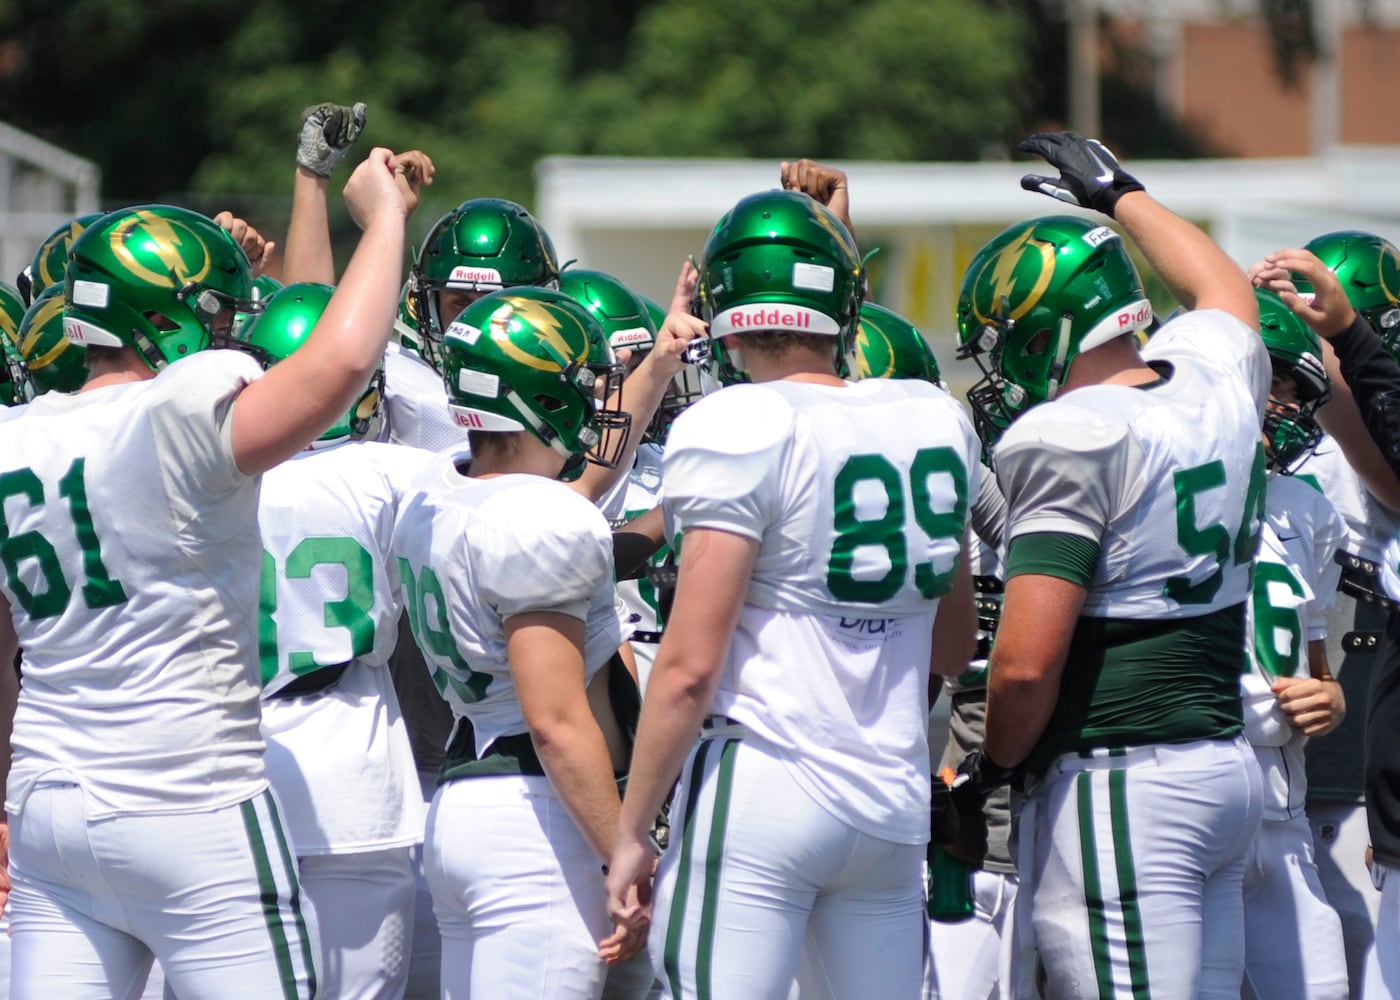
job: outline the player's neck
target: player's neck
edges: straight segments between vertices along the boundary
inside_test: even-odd
[[[803,382],[813,384],[837,386],[844,385],[844,381],[835,374],[832,359],[829,353],[820,353],[799,347],[794,347],[777,355],[761,354],[756,351],[745,352],[744,360],[751,380],[756,383],[784,380]]]
[[[117,350],[89,351],[89,376],[79,392],[85,392],[110,386],[154,378],[156,373],[128,346]]]
[[[1139,352],[1133,336],[1125,335],[1079,354],[1073,361],[1062,392],[1067,392],[1088,385],[1118,385],[1133,386],[1147,384],[1161,380],[1162,374],[1146,364]]]

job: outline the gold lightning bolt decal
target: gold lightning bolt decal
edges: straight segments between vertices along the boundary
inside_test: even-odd
[[[1001,250],[993,260],[986,263],[975,284],[981,286],[988,267],[993,268],[989,278],[991,285],[990,301],[979,294],[974,294],[974,314],[981,323],[990,323],[995,316],[1004,322],[1017,320],[1034,308],[1050,283],[1055,268],[1055,248],[1053,243],[1031,238],[1035,227],[1028,227],[1022,234]],[[1019,274],[1022,261],[1029,252],[1038,252],[1040,259],[1038,272],[1031,288],[1018,304],[1014,297],[1016,284],[1023,275]],[[1004,301],[1010,304],[1008,315],[999,316]],[[988,306],[986,316],[981,309],[983,302]]]
[[[1393,246],[1388,245],[1382,248],[1378,269],[1379,279],[1382,289],[1391,303],[1400,303],[1400,277],[1400,257]]]
[[[28,317],[27,332],[19,344],[19,352],[29,370],[41,369],[52,363],[69,345],[67,340],[60,334],[50,349],[41,355],[36,355],[40,339],[51,322],[61,317],[64,303],[62,296],[54,296],[40,303],[32,316]],[[53,327],[56,331],[61,330],[61,322]]]
[[[860,257],[858,251],[847,230],[838,221],[832,212],[814,201],[810,201],[809,208],[813,218],[819,225],[830,233],[848,256],[850,265],[858,272],[860,268]]]
[[[134,213],[114,227],[109,238],[111,251],[132,274],[157,287],[179,288],[191,281],[200,282],[209,272],[211,263],[206,249],[201,241],[185,227],[174,223],[151,212],[142,210]],[[148,265],[151,257],[163,264],[163,270],[158,270]]]
[[[884,378],[889,376],[893,367],[893,350],[887,338],[872,324],[862,319],[859,325],[856,341],[857,345],[857,370],[861,378]],[[877,339],[884,342],[887,363],[884,372],[874,373],[871,366],[872,341]]]
[[[510,297],[493,313],[490,322],[491,334],[504,353],[520,363],[540,371],[557,372],[573,360],[585,360],[587,347],[585,343],[583,355],[570,345],[560,321],[544,304],[533,299]],[[558,360],[547,360],[534,356],[517,345],[511,337],[511,321],[517,318],[533,332],[538,341],[546,345]]]

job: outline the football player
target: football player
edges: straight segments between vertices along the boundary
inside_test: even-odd
[[[347,409],[379,362],[391,325],[403,243],[405,203],[394,182],[392,153],[376,148],[348,180],[344,196],[364,232],[338,292],[300,352],[265,375],[248,356],[214,351],[252,295],[248,245],[261,262],[260,237],[243,225],[238,240],[200,214],[164,205],[107,214],[72,244],[65,282],[65,332],[88,350],[89,379],[80,393],[41,395],[0,425],[0,478],[9,497],[0,545],[10,554],[3,577],[5,660],[23,645],[25,684],[15,711],[8,799],[14,992],[21,996],[127,997],[157,955],[173,993],[189,997],[310,997],[316,991],[313,958],[299,909],[296,873],[264,770],[258,711],[256,608],[260,550],[256,501],[261,473],[301,450]]]
[[[91,213],[76,218],[58,227],[41,242],[30,263],[17,277],[17,288],[26,305],[32,305],[43,292],[49,288],[62,285],[66,269],[69,249],[72,243],[87,227],[100,218],[102,213]]]
[[[259,643],[263,681],[261,730],[267,743],[267,773],[282,804],[291,845],[297,857],[305,913],[318,949],[322,995],[353,1000],[395,1000],[405,994],[414,924],[415,883],[409,848],[421,842],[425,812],[412,752],[387,667],[403,609],[402,590],[391,545],[394,520],[405,489],[430,456],[426,451],[375,441],[383,377],[377,370],[352,406],[305,451],[264,474],[258,505],[263,551]],[[274,293],[240,335],[241,344],[268,367],[282,362],[303,344],[334,293],[329,285],[297,283]]]
[[[1356,415],[1368,439],[1392,475],[1400,476],[1400,409],[1395,404],[1400,369],[1385,340],[1395,318],[1385,309],[1372,309],[1379,297],[1374,289],[1359,288],[1342,267],[1332,266],[1307,249],[1277,251],[1251,270],[1257,282],[1278,290],[1282,298],[1327,342],[1330,366],[1335,364],[1334,391],[1344,390],[1356,400]],[[1393,877],[1400,864],[1400,808],[1396,798],[1399,743],[1395,739],[1400,706],[1400,615],[1390,603],[1375,655],[1365,722],[1365,803],[1373,859],[1368,851],[1372,882],[1381,892],[1375,929],[1375,943],[1367,958],[1362,995],[1368,997],[1393,996],[1400,988],[1400,882]],[[1388,254],[1373,267],[1368,261],[1355,277],[1375,277],[1386,283],[1396,272],[1396,260]],[[1298,278],[1305,282],[1312,294],[1299,295]],[[1394,573],[1388,564],[1381,574]]]
[[[453,411],[470,429],[471,464],[441,452],[417,479],[395,527],[394,542],[413,628],[439,691],[452,707],[457,722],[428,819],[424,858],[443,940],[442,996],[597,998],[603,989],[607,960],[623,960],[642,947],[644,928],[615,939],[600,957],[598,944],[609,928],[600,869],[615,833],[619,802],[615,774],[626,772],[628,746],[608,695],[621,634],[613,604],[611,536],[600,510],[555,478],[581,457],[612,466],[621,458],[621,440],[600,432],[588,360],[590,336],[603,337],[593,317],[557,290],[504,289],[472,303],[445,331],[440,353]]]
[[[1136,334],[1152,321],[1152,310],[1118,231],[1081,217],[1053,216],[1015,224],[982,248],[966,271],[958,304],[960,337],[987,373],[973,404],[987,411],[982,428],[1007,426],[995,448],[995,471],[1008,504],[1005,600],[989,664],[985,747],[964,761],[963,806],[980,806],[980,794],[1024,771],[1035,786],[1019,816],[1019,911],[1026,909],[1050,994],[1142,992],[1175,997],[1238,997],[1243,955],[1241,887],[1247,853],[1260,822],[1260,773],[1242,732],[1239,677],[1245,668],[1245,612],[1266,483],[1260,429],[1271,377],[1253,291],[1241,270],[1203,232],[1153,200],[1100,143],[1069,132],[1032,135],[1019,148],[1048,160],[1059,176],[1027,175],[1022,185],[1115,218],[1188,311],[1162,327],[1140,352]]]
[[[666,509],[682,533],[678,588],[643,706],[633,765],[608,878],[610,907],[620,933],[644,927],[649,909],[631,898],[648,892],[655,855],[649,838],[652,822],[678,775],[669,843],[657,873],[651,956],[670,996],[786,997],[804,951],[817,981],[837,996],[915,996],[920,989],[924,929],[922,873],[931,817],[926,715],[930,665],[966,667],[973,643],[971,591],[963,545],[968,506],[977,489],[977,441],[958,404],[938,387],[915,380],[846,382],[835,373],[850,357],[861,299],[861,261],[849,231],[829,209],[801,192],[776,190],[740,200],[709,237],[700,267],[700,296],[710,335],[723,343],[725,362],[752,381],[703,398],[674,420],[663,459]]]
[[[1327,611],[1333,601],[1341,568],[1334,556],[1346,539],[1346,524],[1319,489],[1291,475],[1323,437],[1314,414],[1331,393],[1318,338],[1273,292],[1257,290],[1261,333],[1273,366],[1272,388],[1264,425],[1264,445],[1269,475],[1259,550],[1253,574],[1250,608],[1252,622],[1251,669],[1242,679],[1246,734],[1260,763],[1263,780],[1263,820],[1244,879],[1246,982],[1256,998],[1295,996],[1316,1000],[1346,1000],[1348,979],[1341,922],[1325,896],[1314,859],[1313,834],[1303,810],[1307,784],[1302,753],[1307,739],[1332,731],[1347,711],[1342,689],[1329,670],[1326,649]]]

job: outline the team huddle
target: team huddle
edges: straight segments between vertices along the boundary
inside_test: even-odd
[[[963,404],[947,391],[925,336],[870,298],[842,172],[805,160],[781,165],[781,188],[746,196],[721,218],[664,307],[602,271],[559,265],[551,239],[526,209],[501,198],[468,199],[432,225],[404,280],[405,226],[434,170],[426,154],[377,148],[349,174],[343,197],[363,235],[337,275],[326,220],[327,181],[365,125],[365,108],[325,104],[304,112],[281,281],[263,275],[274,247],[243,220],[155,204],[75,219],[45,241],[0,308],[10,398],[0,416],[0,656],[0,719],[6,721],[9,995],[18,998],[850,998],[1342,998],[1360,987],[1346,965],[1342,923],[1321,889],[1305,807],[1304,744],[1339,725],[1347,707],[1325,653],[1328,618],[1347,552],[1375,572],[1371,526],[1327,498],[1352,471],[1316,416],[1338,387],[1320,337],[1389,337],[1375,289],[1400,309],[1396,248],[1364,233],[1336,233],[1243,270],[1201,230],[1159,205],[1099,142],[1055,132],[1022,143],[1055,170],[1022,185],[1090,212],[1029,218],[989,241],[966,269],[955,319],[962,351],[983,373]],[[1126,245],[1130,240],[1183,307],[1159,322]],[[1367,996],[1381,996],[1400,920],[1378,929]],[[948,747],[929,746],[929,713],[942,687],[953,701]]]

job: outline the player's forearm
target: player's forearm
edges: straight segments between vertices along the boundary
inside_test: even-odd
[[[284,278],[287,283],[311,282],[335,284],[334,263],[330,236],[326,197],[328,179],[316,175],[302,167],[297,167],[294,183],[292,209],[284,252]]]
[[[619,822],[624,835],[639,838],[645,836],[669,794],[710,710],[721,672],[719,663],[709,667],[694,662],[692,650],[682,655],[683,642],[667,632],[650,675],[632,756],[633,764]]]
[[[1117,201],[1115,217],[1177,300],[1189,309],[1222,309],[1238,317],[1252,328],[1258,329],[1258,309],[1253,290],[1242,269],[1200,228],[1166,208],[1144,191],[1126,193]]]
[[[1004,666],[1002,676],[998,677],[995,664],[989,672],[984,751],[994,762],[1005,767],[1014,767],[1022,763],[1031,753],[1045,731],[1059,695],[1060,677],[1058,671],[1052,675],[1029,676],[1025,675],[1007,676],[1008,670]]]
[[[1347,462],[1355,472],[1365,489],[1377,500],[1392,510],[1400,510],[1400,479],[1387,461],[1367,427],[1349,386],[1342,378],[1337,359],[1328,342],[1323,340],[1323,352],[1332,387],[1331,399],[1317,411],[1318,422],[1340,447]]]
[[[578,718],[561,719],[531,729],[531,737],[542,765],[565,809],[602,862],[606,862],[615,844],[619,811],[619,797],[605,740],[592,715],[586,713]]]

